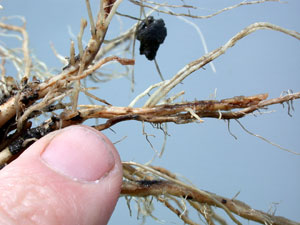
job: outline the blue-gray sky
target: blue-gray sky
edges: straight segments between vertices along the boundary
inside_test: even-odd
[[[163,158],[154,160],[153,165],[160,165],[187,178],[199,188],[227,197],[232,197],[240,191],[238,198],[256,209],[267,211],[276,202],[276,214],[300,222],[300,158],[277,148],[259,139],[248,134],[233,120],[230,126],[231,130],[238,139],[234,139],[227,130],[227,123],[214,119],[205,119],[203,124],[168,125],[169,136]],[[216,73],[208,66],[194,73],[170,93],[173,94],[185,89],[184,100],[207,99],[217,88],[217,99],[227,98],[240,95],[251,95],[268,92],[270,97],[278,97],[284,91],[290,89],[296,92],[300,91],[300,41],[291,37],[274,31],[264,30],[253,33],[240,41],[223,55],[214,61]],[[53,54],[49,43],[52,42],[59,53],[66,56],[69,52],[70,38],[68,27],[76,34],[79,30],[80,18],[87,18],[84,1],[58,0],[33,1],[2,0],[4,10],[0,11],[0,16],[22,15],[26,18],[31,47],[36,56],[51,68],[63,67]],[[288,29],[300,32],[300,0],[288,0],[286,4],[273,2],[256,5],[244,6],[223,13],[210,19],[192,20],[201,30],[206,40],[209,51],[221,46],[243,28],[255,22],[270,22]],[[154,13],[155,18],[164,18],[168,31],[168,36],[158,52],[157,61],[165,78],[169,79],[186,64],[202,56],[204,52],[199,36],[193,27],[180,20],[170,16]],[[300,122],[300,105],[298,100],[293,102],[295,110],[290,118],[287,112],[287,105],[270,106],[268,110],[276,112],[256,116],[250,115],[240,120],[247,129],[291,150],[300,152],[299,126]],[[145,57],[138,54],[138,45],[136,45],[135,92],[131,93],[129,79],[124,78],[101,84],[99,89],[95,94],[115,105],[126,106],[139,93],[152,84],[160,81],[153,62],[147,61]],[[115,133],[108,130],[104,132],[113,142],[128,137],[116,145],[123,161],[133,160],[142,163],[148,162],[155,155],[142,133],[142,124],[132,121],[113,126]],[[135,201],[131,204],[133,212],[131,219],[124,198],[120,200],[109,224],[137,224],[142,221],[136,219]],[[199,9],[192,12],[198,15],[206,15],[224,7],[240,3],[234,0],[194,1],[185,0],[186,4],[198,5]],[[156,150],[160,150],[163,138],[163,133],[149,125],[145,125],[146,132],[156,137],[149,137]],[[121,29],[118,20],[114,21],[108,33],[110,38],[135,23],[131,19],[121,18],[122,22]],[[157,205],[158,209],[153,214],[168,224],[178,221],[177,217]],[[124,0],[119,11],[126,14],[139,15],[138,8]],[[91,3],[96,13],[98,1],[92,0]],[[146,224],[157,224],[149,217]]]

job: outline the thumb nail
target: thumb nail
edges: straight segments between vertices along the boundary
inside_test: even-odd
[[[54,137],[41,155],[42,160],[52,169],[74,180],[87,181],[95,181],[106,175],[114,167],[115,161],[110,145],[106,143],[105,139],[100,132],[91,128],[83,126],[70,126],[72,127],[65,128]]]

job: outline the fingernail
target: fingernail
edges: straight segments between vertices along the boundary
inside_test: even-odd
[[[42,160],[51,168],[59,173],[76,180],[85,181],[94,181],[98,180],[104,176],[114,167],[115,161],[111,150],[112,146],[108,143],[105,140],[101,133],[88,127],[80,126],[70,126],[72,127],[65,128],[54,137],[41,155]]]

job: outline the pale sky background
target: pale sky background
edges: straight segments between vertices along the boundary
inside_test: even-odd
[[[164,155],[161,159],[156,159],[152,164],[162,166],[187,178],[200,188],[229,198],[240,192],[238,198],[256,209],[267,211],[276,204],[276,214],[300,222],[300,157],[281,150],[261,140],[246,133],[235,121],[231,121],[231,130],[238,139],[236,140],[228,133],[226,122],[213,119],[205,119],[203,124],[190,124],[182,125],[168,124],[169,135]],[[282,92],[290,89],[296,92],[300,91],[300,42],[292,37],[273,31],[264,30],[256,32],[240,41],[214,62],[216,73],[207,65],[205,70],[198,70],[170,93],[175,94],[182,90],[186,91],[184,100],[208,100],[217,88],[217,99],[229,98],[234,96],[268,93],[271,98],[280,96]],[[0,16],[22,15],[26,18],[30,41],[30,46],[36,56],[51,68],[61,68],[62,66],[52,52],[49,42],[52,42],[59,53],[68,57],[71,38],[68,27],[77,35],[81,17],[88,18],[83,0],[42,0],[1,0],[4,10],[0,11]],[[300,0],[287,0],[285,4],[272,2],[256,5],[245,6],[228,11],[210,19],[192,20],[201,30],[206,40],[209,51],[213,50],[227,42],[234,35],[246,26],[259,21],[270,22],[288,29],[300,32]],[[204,52],[199,36],[193,27],[173,17],[155,13],[154,18],[164,18],[168,31],[168,36],[156,55],[164,78],[169,79],[186,64],[202,56]],[[239,120],[247,129],[293,151],[300,152],[300,113],[300,101],[296,100],[294,104],[295,111],[291,112],[293,117],[287,115],[287,105],[270,106],[268,111],[276,110],[270,114],[263,114],[256,117],[251,115]],[[111,82],[99,84],[100,89],[93,93],[115,105],[127,106],[135,96],[152,84],[160,81],[153,62],[138,54],[139,43],[136,43],[135,92],[131,93],[129,79],[124,77]],[[142,126],[140,122],[130,121],[113,126],[114,134],[111,130],[103,131],[114,143],[126,136],[128,137],[116,145],[123,161],[133,160],[142,163],[148,162],[155,154],[142,134]],[[143,219],[137,219],[136,203],[132,201],[131,206],[133,214],[130,218],[124,198],[120,198],[115,211],[109,224],[140,224]],[[185,0],[185,4],[196,5],[200,8],[192,13],[199,15],[207,15],[225,7],[239,3],[239,1],[207,0],[195,1]],[[178,218],[154,200],[156,210],[152,213],[165,224],[182,224]],[[108,32],[108,37],[112,38],[120,32],[125,30],[136,22],[126,18],[119,18],[123,21],[121,30],[119,21],[115,19]],[[146,132],[156,137],[149,137],[155,149],[160,150],[163,138],[162,132],[153,128],[150,124],[145,124]],[[123,13],[138,16],[139,12],[136,6],[124,0],[119,10]],[[151,218],[148,217],[145,224],[159,224]],[[95,12],[98,8],[98,1],[91,0]],[[11,41],[1,37],[0,41]],[[229,218],[225,216],[226,220],[231,224]],[[241,219],[245,225],[249,222]],[[86,40],[90,37],[87,31]],[[144,104],[144,98],[139,105]],[[183,4],[180,0],[176,4]]]

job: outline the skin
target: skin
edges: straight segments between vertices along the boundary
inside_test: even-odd
[[[49,134],[33,144],[17,159],[5,167],[0,172],[0,224],[4,225],[23,224],[43,224],[47,225],[53,224],[74,225],[72,224],[87,225],[103,225],[107,223],[113,211],[119,196],[122,182],[122,167],[118,153],[111,142],[101,133],[91,128],[84,126],[72,126]]]

